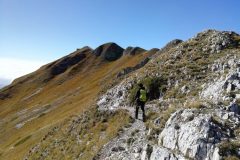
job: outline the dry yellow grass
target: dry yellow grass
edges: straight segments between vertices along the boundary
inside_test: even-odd
[[[15,82],[14,86],[10,94],[14,95],[11,99],[0,100],[0,119],[3,120],[0,131],[0,159],[21,159],[32,146],[41,139],[42,136],[46,134],[51,127],[58,124],[71,115],[76,114],[80,114],[88,109],[94,103],[99,92],[104,86],[102,82],[104,79],[104,84],[110,83],[115,75],[123,68],[135,65],[148,56],[148,53],[144,53],[136,56],[124,56],[116,61],[107,63],[105,62],[101,62],[99,59],[89,55],[87,61],[82,65],[80,70],[72,75],[69,75],[70,71],[73,67],[68,69],[65,73],[54,78],[46,84],[42,84],[40,80],[45,74],[46,68],[42,67],[41,69],[29,75],[35,81],[26,80],[26,82],[19,83]],[[16,124],[20,123],[19,116],[25,115],[17,115],[18,112],[28,109],[27,112],[32,112],[42,106],[47,104],[52,104],[52,106],[56,105],[56,108],[47,113],[38,115],[38,117],[33,119],[25,124],[22,128],[18,129],[15,128]],[[36,95],[24,101],[23,99],[36,91],[40,85],[44,88]],[[22,144],[15,145],[22,140]],[[23,141],[27,136],[28,138]]]

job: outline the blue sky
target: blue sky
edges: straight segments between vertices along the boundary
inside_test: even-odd
[[[12,58],[15,62],[20,59],[19,66],[23,61],[28,65],[27,61],[32,63],[25,70],[28,72],[34,70],[43,64],[59,58],[73,51],[86,45],[94,48],[104,43],[114,41],[124,48],[128,46],[140,46],[147,49],[155,47],[160,48],[165,44],[171,40],[177,38],[185,40],[206,29],[229,30],[240,32],[240,14],[239,10],[240,4],[240,0],[201,0],[197,1],[193,0],[99,0],[0,0],[0,60],[5,61],[7,64],[1,63],[0,68],[8,65]],[[20,73],[7,77],[8,72],[6,72],[5,78],[16,77],[26,73]],[[0,78],[3,76],[0,69]],[[12,71],[9,67],[9,75]],[[17,68],[12,68],[17,72]]]

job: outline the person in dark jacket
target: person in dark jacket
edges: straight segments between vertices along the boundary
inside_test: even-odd
[[[138,111],[140,106],[143,113],[142,117],[144,122],[145,122],[146,118],[145,113],[145,109],[144,109],[146,101],[147,101],[147,92],[144,86],[142,85],[144,84],[139,84],[139,90],[138,90],[135,98],[137,105],[136,104],[135,118],[138,119]]]

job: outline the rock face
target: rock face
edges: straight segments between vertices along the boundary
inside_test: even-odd
[[[115,43],[108,43],[104,44],[98,47],[93,51],[94,55],[97,55],[95,56],[100,57],[105,60],[110,61],[114,61],[120,58],[123,54],[124,49],[119,46]]]
[[[126,102],[128,94],[128,90],[132,88],[133,82],[129,81],[123,81],[118,85],[107,91],[107,93],[100,97],[99,102],[98,100],[97,104],[100,110],[114,110],[119,109],[126,106]]]
[[[208,141],[208,137],[211,138],[215,138],[214,135],[209,135],[215,132],[209,133],[210,130],[215,128],[215,126],[211,126],[210,122],[211,120],[211,116],[209,115],[202,115],[196,116],[196,112],[195,114],[194,111],[183,110],[185,111],[180,111],[175,113],[168,121],[163,131],[160,135],[159,140],[159,144],[161,144],[165,147],[170,149],[171,150],[177,150],[187,157],[193,158],[196,159],[204,159],[208,157],[212,160],[212,155],[208,154],[209,150],[212,154],[213,153],[215,148],[212,143],[207,143]],[[216,139],[213,139],[213,143],[214,141]]]
[[[181,154],[176,155],[166,148],[157,146],[154,146],[153,148],[153,152],[152,152],[150,160],[185,160],[184,156],[180,155]]]
[[[64,72],[70,67],[78,63],[84,59],[86,58],[86,53],[91,51],[92,50],[88,47],[83,47],[82,49],[78,49],[77,51],[73,53],[68,56],[65,57],[54,63],[53,63],[50,65],[51,69],[50,71],[53,76],[60,74]]]
[[[211,99],[213,103],[220,102],[227,100],[233,101],[233,99],[238,98],[240,95],[239,93],[240,89],[240,62],[238,59],[234,58],[230,58],[230,59],[224,61],[220,60],[216,62],[210,67],[212,71],[217,73],[221,75],[222,76],[216,76],[213,82],[208,83],[203,85],[203,90],[200,94],[201,98],[206,99]],[[223,73],[227,70],[228,70],[228,74],[224,75]]]
[[[214,110],[202,111],[195,109],[186,109],[184,110],[180,110],[174,113],[169,119],[166,124],[164,129],[159,136],[159,147],[154,147],[153,152],[150,159],[163,159],[168,157],[172,157],[169,159],[182,159],[182,156],[198,160],[206,159],[210,160],[214,159],[218,160],[220,156],[218,153],[219,148],[217,147],[222,141],[226,140],[233,139],[232,131],[239,123],[239,117],[226,111],[218,110]],[[232,125],[224,125],[224,121],[227,121],[227,120],[232,121]],[[227,115],[227,118],[224,120],[223,117]]]

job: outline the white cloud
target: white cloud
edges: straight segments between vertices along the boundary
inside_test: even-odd
[[[31,60],[16,59],[10,58],[0,58],[0,79],[7,79],[11,81],[17,78],[32,72],[36,70],[41,67],[41,66],[45,64],[45,62],[43,62]]]

